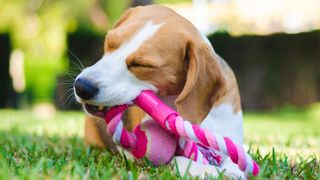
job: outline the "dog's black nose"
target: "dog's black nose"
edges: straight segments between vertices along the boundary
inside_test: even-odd
[[[78,96],[82,99],[84,100],[88,100],[95,96],[99,90],[97,86],[96,86],[89,80],[81,78],[79,78],[75,81],[74,85],[75,91]]]

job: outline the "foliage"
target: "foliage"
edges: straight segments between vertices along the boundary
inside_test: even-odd
[[[66,54],[68,33],[76,31],[81,31],[85,33],[91,33],[100,35],[105,34],[106,30],[110,28],[128,6],[130,1],[126,0],[112,1],[114,0],[102,0],[86,1],[70,0],[66,1],[62,0],[9,0],[11,1],[0,0],[0,33],[7,33],[9,34],[13,50],[18,49],[24,53],[25,60],[26,90],[29,99],[32,103],[52,101],[53,97],[53,93],[57,75],[62,72],[68,70],[68,64]],[[91,13],[98,13],[98,16],[103,14],[107,17],[101,21],[108,21],[101,23],[103,27],[99,27],[95,24],[93,19],[100,19]],[[156,2],[165,3],[172,3],[167,0],[159,0]],[[181,0],[175,0],[173,3],[183,1]]]
[[[302,107],[318,101],[320,96],[320,72],[318,68],[320,65],[319,56],[320,58],[320,31],[315,31],[307,32],[296,34],[289,34],[281,33],[264,36],[255,35],[235,37],[225,33],[218,33],[210,35],[209,39],[218,54],[225,59],[235,73],[239,87],[242,99],[242,104],[245,109],[268,109],[280,107],[286,104],[291,104],[298,107]]]
[[[48,119],[41,119],[31,112],[25,111],[15,111],[8,110],[0,112],[1,117],[0,122],[0,145],[0,179],[9,179],[13,178],[24,179],[36,179],[43,178],[66,179],[98,178],[107,179],[112,177],[125,179],[129,178],[148,177],[152,179],[184,179],[174,172],[174,166],[169,166],[154,168],[146,159],[140,163],[129,161],[119,155],[114,155],[106,150],[89,147],[85,147],[82,140],[83,132],[83,113],[73,112],[63,113],[59,112],[54,116]],[[316,105],[304,110],[298,110],[287,108],[276,112],[268,113],[245,113],[245,124],[244,128],[246,144],[250,145],[250,152],[262,167],[262,173],[257,179],[265,178],[280,179],[292,179],[296,178],[309,179],[316,179],[320,178],[319,154],[320,150],[318,144],[312,144],[312,139],[320,139],[320,133],[318,129],[320,105]],[[300,151],[299,146],[296,146],[297,141],[300,142],[304,151]],[[270,135],[275,135],[276,137],[270,138]],[[306,121],[299,121],[302,119]]]
[[[54,1],[52,2],[36,0],[30,1],[20,1],[15,0],[11,1],[0,1],[0,16],[4,21],[0,21],[0,30],[4,31],[9,33],[13,50],[14,49],[20,49],[24,53],[26,72],[27,91],[32,93],[35,99],[38,99],[43,101],[50,100],[50,90],[55,82],[55,75],[64,69],[66,64],[63,61],[63,53],[66,46],[66,33],[68,24],[71,19],[71,17],[66,13],[71,6],[66,6],[69,4],[63,3],[66,1]]]
[[[0,33],[9,33],[12,49],[20,49],[24,54],[27,89],[27,93],[32,100],[39,101],[52,101],[54,86],[57,74],[61,73],[67,69],[68,64],[66,60],[65,53],[67,46],[67,34],[80,28],[85,29],[86,32],[99,33],[105,33],[106,27],[102,30],[95,26],[89,17],[88,13],[95,6],[95,1],[81,1],[73,0],[67,1],[59,0],[55,1],[47,0],[22,0],[0,1]],[[110,26],[121,13],[125,7],[125,0],[121,1],[105,1],[106,10],[110,21],[107,26]]]

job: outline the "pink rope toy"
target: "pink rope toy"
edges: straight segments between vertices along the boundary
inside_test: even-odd
[[[105,121],[107,124],[107,134],[111,136],[114,142],[120,145],[131,152],[138,159],[145,156],[150,159],[151,162],[156,165],[168,163],[176,154],[181,155],[200,163],[209,164],[220,165],[221,159],[220,153],[230,157],[233,162],[238,165],[239,169],[247,173],[251,173],[255,176],[257,176],[259,172],[259,165],[245,152],[243,148],[237,145],[230,139],[215,133],[210,132],[196,124],[191,124],[190,122],[183,120],[179,114],[166,105],[151,91],[142,91],[140,95],[133,102],[152,117],[154,121],[143,122],[134,129],[133,133],[126,130],[123,126],[121,118],[123,113],[128,107],[128,105],[123,105],[112,107],[107,113],[105,117]]]

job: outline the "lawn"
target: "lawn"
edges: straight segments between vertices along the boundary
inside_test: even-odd
[[[28,111],[0,110],[0,179],[45,179],[49,178],[58,179],[109,179],[112,177],[116,179],[133,179],[149,177],[155,179],[171,179],[184,178],[184,175],[180,175],[173,172],[174,167],[170,166],[155,168],[146,160],[138,164],[136,162],[128,161],[119,155],[115,155],[106,150],[85,146],[82,141],[83,133],[83,112],[57,112],[54,116],[44,119],[37,116],[33,113]],[[298,110],[290,108],[284,108],[278,111],[261,113],[253,112],[245,113],[245,123],[244,128],[246,144],[245,148],[251,153],[261,166],[262,170],[258,178],[289,179],[297,178],[302,179],[320,179],[320,166],[319,162],[320,150],[320,104],[302,110]]]

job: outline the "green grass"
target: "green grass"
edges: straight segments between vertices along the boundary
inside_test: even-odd
[[[170,166],[154,167],[146,160],[139,162],[128,161],[120,155],[115,155],[106,150],[85,146],[82,139],[83,135],[83,113],[79,112],[59,112],[51,118],[44,119],[37,117],[33,112],[25,111],[1,110],[0,115],[0,179],[43,179],[47,178],[62,179],[109,179],[112,177],[116,179],[137,179],[143,177],[148,177],[152,179],[175,179],[179,178],[183,179],[182,175],[174,173],[174,167]],[[303,110],[298,110],[287,108],[276,112],[268,113],[245,113],[244,131],[245,133],[246,147],[261,166],[262,170],[258,178],[289,179],[297,178],[302,179],[320,179],[320,171],[319,159],[320,151],[320,105],[315,105]]]

